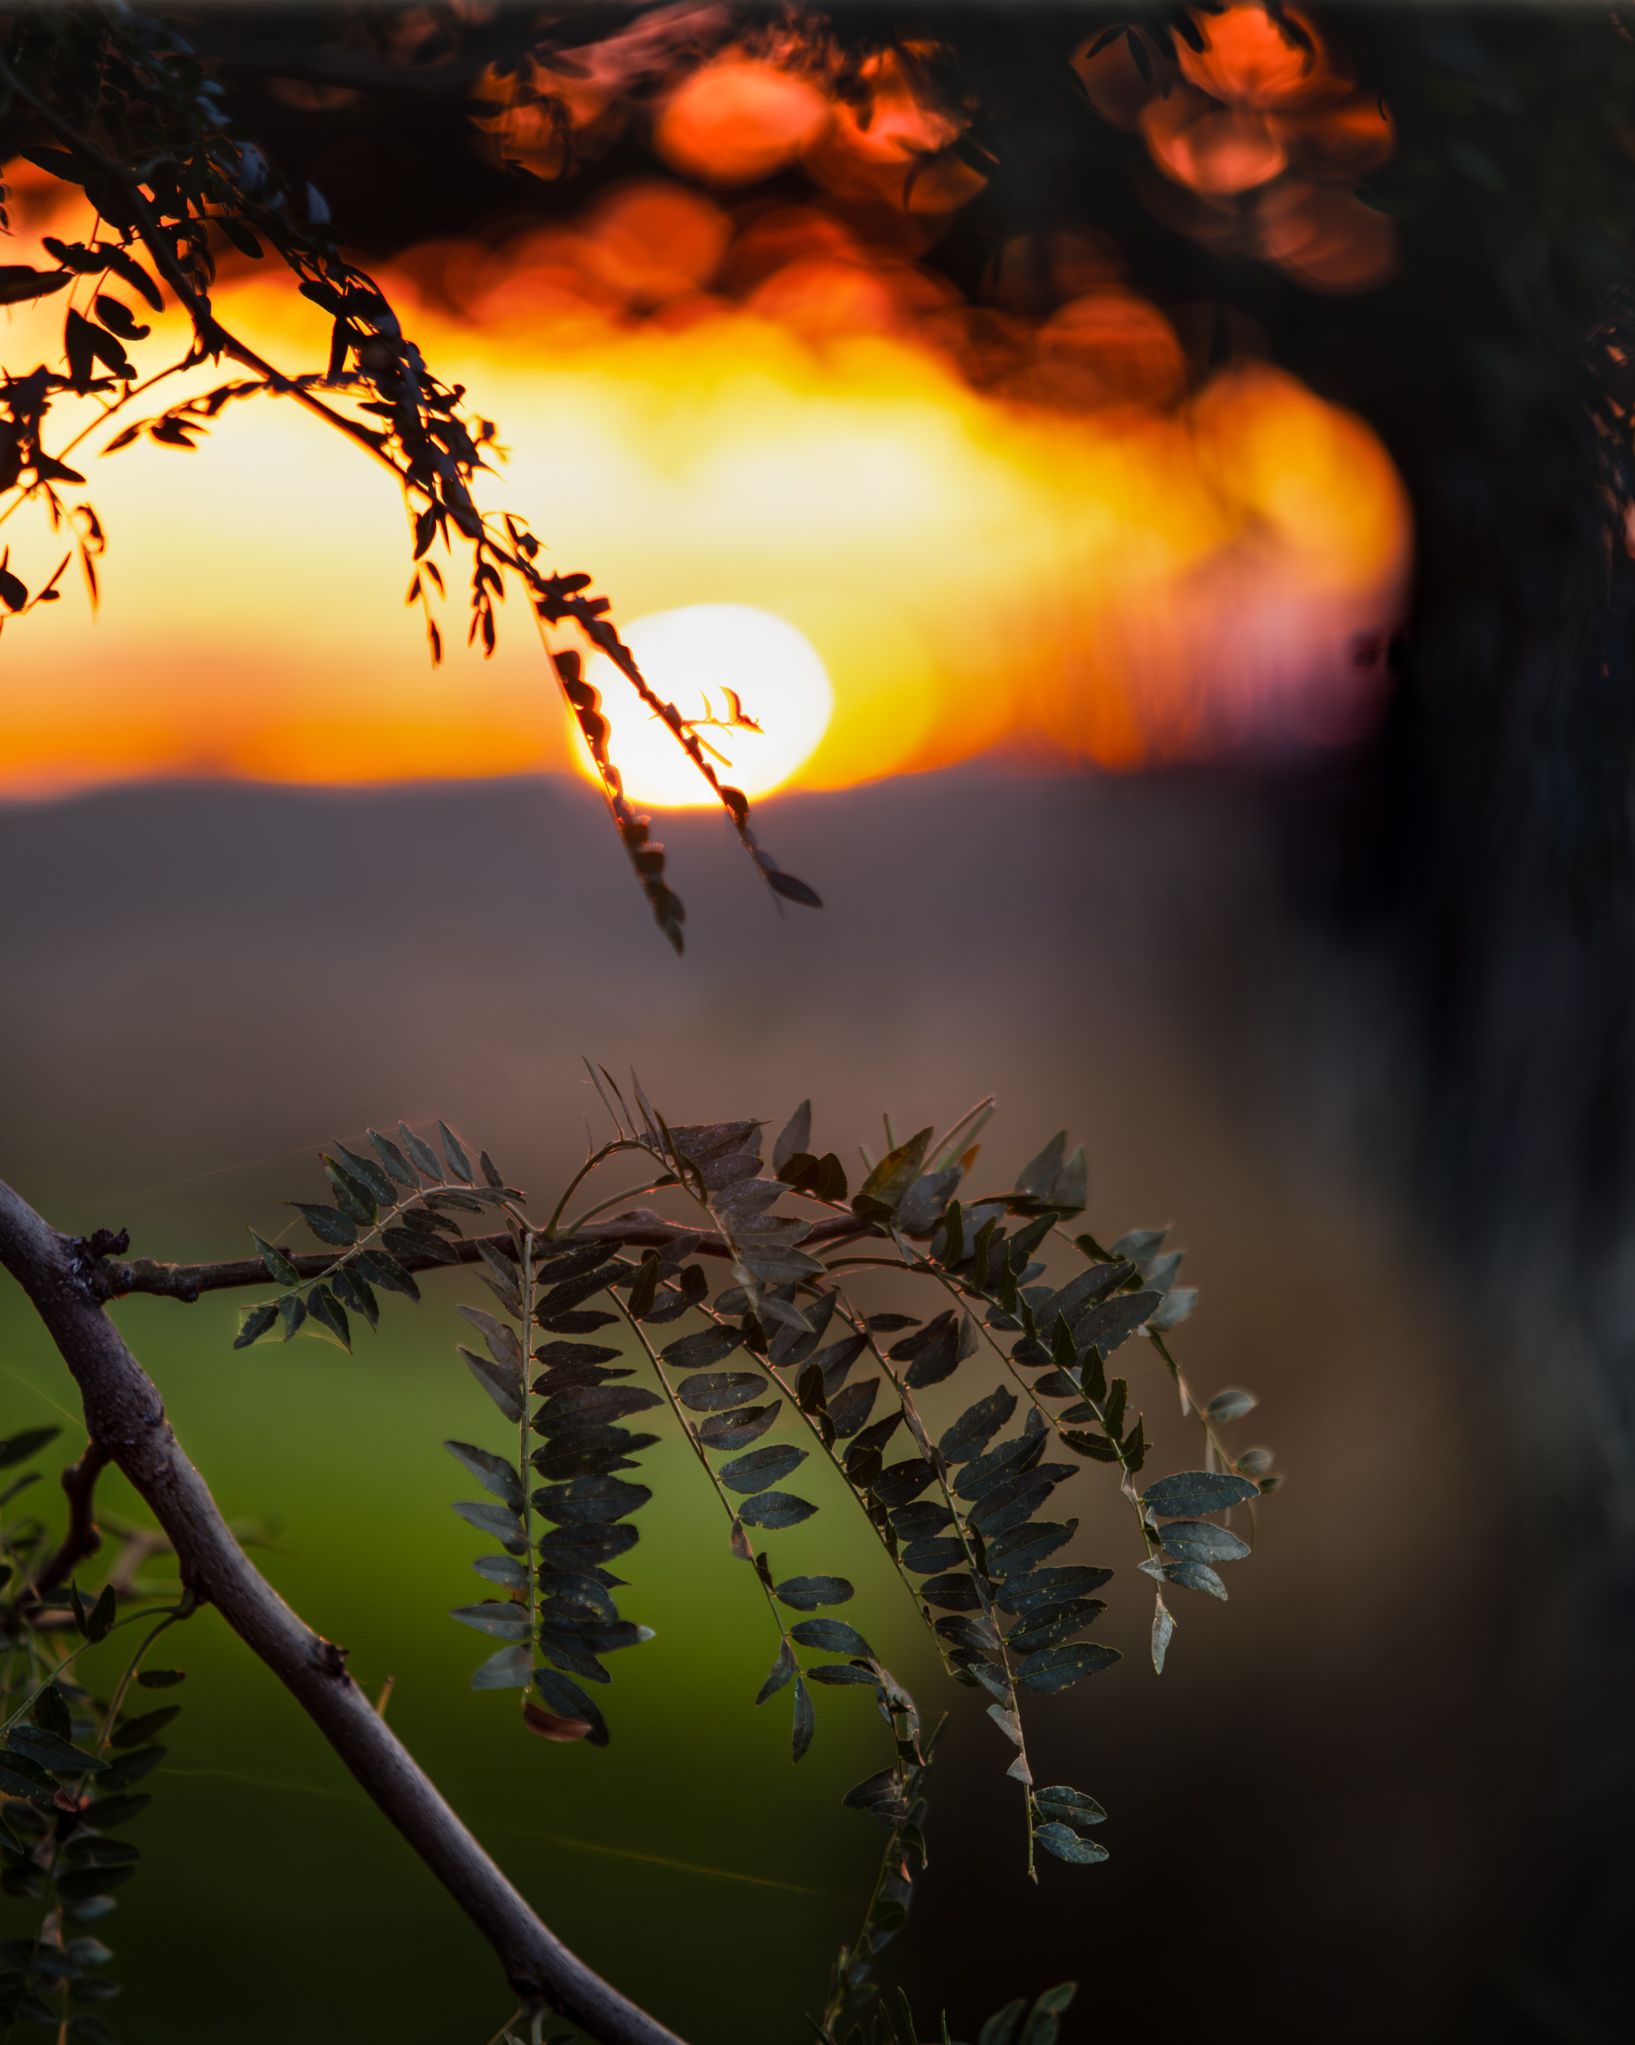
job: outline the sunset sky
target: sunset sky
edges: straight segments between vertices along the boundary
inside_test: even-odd
[[[896,193],[928,119],[898,79],[881,77],[868,130],[806,77],[728,53],[680,76],[652,118],[658,173],[588,193],[570,222],[412,248],[381,273],[407,327],[445,381],[462,383],[506,450],[484,508],[519,510],[553,548],[553,565],[590,572],[622,627],[695,605],[762,611],[789,629],[767,654],[656,675],[687,716],[706,715],[707,682],[730,683],[766,738],[708,734],[749,789],[841,786],[1003,749],[1013,759],[1110,767],[1346,742],[1378,715],[1378,672],[1358,660],[1397,620],[1409,553],[1405,499],[1387,457],[1365,425],[1264,363],[1193,373],[1172,320],[1125,282],[1117,252],[1093,234],[1055,236],[1045,255],[1061,300],[1046,317],[1014,309],[1007,265],[1039,266],[1039,249],[998,252],[987,305],[969,303],[916,253],[974,181],[916,184],[895,247],[858,229],[857,194]],[[447,665],[430,667],[418,608],[404,609],[409,524],[390,478],[288,403],[260,398],[227,409],[194,453],[141,442],[102,461],[103,427],[77,453],[109,539],[98,615],[73,576],[60,603],[11,624],[0,652],[7,701],[0,792],[37,795],[125,777],[217,775],[327,783],[575,770],[580,760],[529,619],[513,604],[491,663],[466,651],[458,585],[442,619]],[[1338,228],[1293,235],[1293,215],[1345,186],[1309,182],[1312,161],[1353,168],[1390,144],[1334,73],[1290,66],[1248,7],[1221,18],[1213,56],[1155,114],[1115,50],[1086,67],[1087,90],[1104,117],[1139,131],[1200,235],[1251,197],[1281,223],[1266,249],[1344,269]],[[328,321],[278,278],[226,251],[220,313],[288,372],[322,368]],[[1,314],[8,367],[59,359],[64,297]],[[41,231],[78,232],[44,176],[23,187],[10,259],[27,261]],[[32,586],[64,551],[33,502],[1,534]],[[816,186],[811,206],[744,207],[739,189],[798,155]],[[180,324],[167,315],[136,355],[145,375],[182,352]],[[574,86],[576,115],[593,134],[619,104],[593,77]],[[218,379],[207,368],[130,405],[121,426]],[[495,119],[499,147],[524,156],[538,144],[521,111]],[[649,774],[639,800],[709,799],[703,785]],[[832,712],[801,680],[820,663],[832,687]],[[607,688],[616,734],[636,706]]]

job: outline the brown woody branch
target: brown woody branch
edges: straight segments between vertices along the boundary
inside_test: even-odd
[[[87,1244],[60,1235],[16,1193],[0,1181],[0,1260],[22,1286],[78,1384],[90,1439],[125,1475],[153,1512],[177,1553],[184,1583],[202,1600],[207,1600],[294,1696],[366,1792],[494,1948],[517,1995],[531,2008],[556,2010],[604,2045],[680,2045],[674,2034],[616,1991],[559,1941],[496,1865],[346,1672],[346,1651],[311,1631],[256,1570],[231,1534],[204,1481],[176,1441],[155,1386],[104,1312],[95,1256]]]
[[[107,1300],[133,1294],[150,1294],[192,1303],[206,1292],[249,1287],[271,1287],[274,1283],[260,1257],[194,1264],[173,1264],[148,1259],[120,1260],[97,1255],[97,1237],[87,1243],[87,1282],[98,1299]],[[720,1233],[694,1231],[643,1208],[604,1221],[588,1223],[573,1232],[573,1240],[603,1240],[611,1247],[662,1248],[686,1244],[688,1253],[723,1258],[735,1253]],[[510,1235],[448,1241],[445,1254],[400,1255],[394,1260],[413,1275],[438,1270],[451,1264],[470,1265],[482,1260],[482,1244],[509,1253]],[[297,1253],[289,1257],[301,1283],[322,1278],[345,1258],[346,1252]],[[831,1245],[861,1232],[862,1225],[842,1216],[815,1224],[801,1246]]]
[[[112,1460],[110,1453],[93,1434],[79,1460],[62,1473],[61,1483],[69,1502],[69,1519],[63,1538],[44,1566],[34,1574],[35,1593],[19,1599],[18,1610],[32,1612],[41,1602],[43,1594],[68,1584],[78,1564],[101,1548],[101,1535],[93,1516],[95,1486],[100,1475]]]

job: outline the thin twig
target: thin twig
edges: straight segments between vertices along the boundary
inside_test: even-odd
[[[67,1584],[78,1563],[95,1553],[101,1544],[101,1535],[93,1517],[94,1495],[97,1480],[112,1459],[109,1451],[93,1436],[78,1461],[63,1472],[61,1482],[69,1501],[69,1522],[59,1546],[35,1579],[37,1591],[42,1592]]]
[[[98,1258],[88,1272],[89,1283],[103,1301],[141,1293],[192,1303],[208,1292],[274,1285],[259,1256],[210,1263],[176,1264],[147,1259]],[[619,1246],[663,1248],[684,1239],[697,1254],[730,1259],[736,1252],[719,1232],[702,1232],[643,1208],[577,1228],[574,1236]],[[448,1267],[452,1261],[461,1265],[480,1263],[485,1243],[490,1249],[510,1250],[513,1240],[508,1233],[446,1242],[443,1256],[432,1253],[407,1254],[394,1258],[409,1273],[422,1273]],[[296,1253],[289,1256],[300,1283],[323,1278],[349,1255],[343,1252]],[[816,1227],[807,1240],[836,1241],[858,1232],[859,1224],[850,1219]]]

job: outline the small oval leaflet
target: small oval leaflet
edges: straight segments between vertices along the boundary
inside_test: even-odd
[[[739,1510],[739,1518],[747,1524],[770,1529],[778,1529],[796,1524],[811,1516],[817,1509],[810,1502],[793,1494],[769,1490],[751,1496]]]
[[[1107,1849],[1095,1842],[1083,1839],[1065,1823],[1051,1822],[1039,1827],[1034,1834],[1037,1841],[1056,1857],[1068,1862],[1087,1864],[1103,1861],[1109,1857]]]
[[[1193,1471],[1176,1473],[1158,1480],[1142,1494],[1142,1503],[1159,1517],[1188,1517],[1224,1510],[1256,1499],[1259,1495],[1258,1487],[1248,1479],[1225,1472]]]
[[[775,1594],[780,1602],[799,1610],[813,1610],[823,1606],[848,1602],[854,1596],[854,1587],[847,1579],[837,1576],[814,1575],[789,1578],[776,1585]]]
[[[529,1626],[526,1610],[513,1602],[496,1600],[454,1609],[449,1615],[478,1631],[504,1639],[526,1642]]]
[[[742,1335],[735,1330],[712,1327],[672,1342],[661,1352],[664,1363],[671,1369],[695,1370],[718,1364],[742,1344]]]
[[[797,1672],[797,1664],[786,1640],[780,1646],[777,1657],[754,1700],[757,1706],[765,1702],[780,1689]]]
[[[681,1402],[696,1411],[726,1411],[746,1405],[766,1389],[766,1381],[754,1372],[704,1371],[685,1378],[676,1389]]]
[[[823,1617],[798,1622],[791,1629],[791,1637],[801,1645],[833,1653],[872,1659],[874,1651],[859,1631],[848,1623],[834,1618]]]
[[[769,1429],[778,1416],[780,1409],[775,1403],[741,1407],[733,1411],[713,1413],[698,1429],[698,1438],[705,1447],[720,1451],[743,1448]]]
[[[1099,1824],[1105,1820],[1106,1812],[1097,1800],[1068,1785],[1054,1785],[1038,1789],[1035,1797],[1042,1819],[1063,1821],[1079,1828]]]
[[[1179,1561],[1164,1566],[1163,1574],[1165,1579],[1182,1587],[1207,1593],[1222,1601],[1229,1597],[1224,1583],[1214,1569],[1203,1563],[1194,1561]]]
[[[520,1641],[500,1649],[479,1665],[470,1679],[470,1687],[477,1691],[507,1688],[526,1689],[531,1679],[531,1656],[526,1642]]]
[[[1212,1522],[1176,1519],[1161,1529],[1160,1541],[1165,1553],[1180,1560],[1216,1564],[1243,1559],[1251,1553],[1249,1544],[1228,1529]]]
[[[808,1452],[789,1444],[776,1444],[751,1451],[735,1458],[722,1466],[718,1475],[729,1488],[744,1493],[760,1491],[788,1475],[806,1459]]]
[[[1076,1643],[1071,1645],[1046,1648],[1027,1656],[1017,1668],[1017,1679],[1032,1689],[1045,1694],[1055,1694],[1088,1675],[1101,1672],[1120,1659],[1119,1651],[1093,1643]]]

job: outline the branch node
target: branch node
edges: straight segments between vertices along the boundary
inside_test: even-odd
[[[315,1640],[315,1660],[324,1673],[333,1677],[344,1679],[348,1678],[347,1659],[350,1651],[345,1647],[318,1636]]]
[[[90,1236],[66,1238],[66,1248],[73,1273],[83,1291],[96,1302],[104,1303],[122,1290],[117,1276],[105,1261],[111,1257],[122,1256],[130,1247],[129,1229],[110,1230],[98,1227]]]

